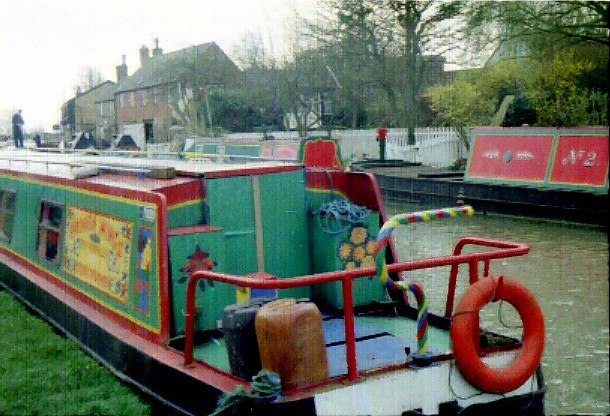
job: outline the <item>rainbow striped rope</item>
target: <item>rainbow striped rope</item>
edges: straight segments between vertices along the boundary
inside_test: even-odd
[[[427,350],[428,303],[422,288],[419,284],[415,282],[395,281],[390,278],[387,270],[387,266],[385,258],[385,248],[389,241],[392,232],[398,226],[417,222],[421,222],[444,218],[467,216],[474,214],[473,207],[465,205],[459,207],[438,209],[395,215],[384,223],[378,235],[375,250],[376,256],[375,261],[377,270],[377,274],[384,286],[390,290],[410,290],[415,296],[418,303],[418,331],[417,335],[418,343],[418,354],[424,354]]]

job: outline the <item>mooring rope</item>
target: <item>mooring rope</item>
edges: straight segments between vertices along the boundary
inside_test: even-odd
[[[256,375],[252,379],[250,392],[247,392],[242,386],[238,386],[232,393],[226,393],[219,399],[216,410],[208,416],[219,416],[224,412],[235,406],[236,406],[247,400],[266,401],[270,401],[275,399],[281,394],[281,383],[280,376],[276,373],[263,369]]]
[[[323,204],[312,213],[318,217],[319,225],[323,231],[329,234],[338,234],[348,229],[354,224],[362,224],[367,216],[371,213],[370,209],[356,205],[344,199],[337,199]]]

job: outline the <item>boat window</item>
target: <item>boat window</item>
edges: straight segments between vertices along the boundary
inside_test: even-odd
[[[61,237],[61,227],[63,223],[64,213],[64,206],[55,202],[45,201],[41,201],[37,249],[38,256],[52,262],[58,262],[58,253]]]
[[[15,206],[15,192],[13,191],[0,189],[0,241],[11,241],[13,230]]]

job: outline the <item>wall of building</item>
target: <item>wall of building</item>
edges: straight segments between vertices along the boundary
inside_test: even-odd
[[[95,137],[106,141],[110,143],[113,138],[113,136],[118,134],[116,126],[116,115],[114,107],[114,101],[107,101],[97,102],[98,114]]]
[[[153,123],[154,142],[163,142],[168,140],[169,134],[169,128],[171,124],[172,110],[168,103],[168,89],[164,86],[160,86],[134,91],[121,92],[115,96],[115,104],[117,116],[119,135],[123,134],[123,126],[133,124]]]
[[[116,85],[112,82],[106,82],[84,93],[79,95],[74,98],[74,120],[75,124],[71,132],[73,134],[82,131],[95,131],[96,129],[99,111],[96,102],[114,91]]]

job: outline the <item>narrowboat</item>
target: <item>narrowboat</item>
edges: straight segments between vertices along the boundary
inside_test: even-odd
[[[0,282],[4,287],[71,338],[113,372],[175,410],[188,415],[252,414],[269,415],[372,415],[543,414],[545,387],[540,362],[544,344],[544,319],[534,295],[518,279],[492,273],[495,261],[528,254],[527,244],[485,237],[462,237],[445,256],[398,261],[392,231],[413,222],[470,215],[474,211],[469,205],[387,216],[373,175],[344,169],[335,141],[314,137],[301,142],[297,162],[208,155],[198,158],[137,152],[98,152],[8,151],[0,156]],[[522,334],[516,336],[481,327],[480,310],[490,302],[509,303],[518,313]],[[408,276],[423,268],[441,284],[430,287]],[[430,305],[431,294],[441,286],[443,305]]]

